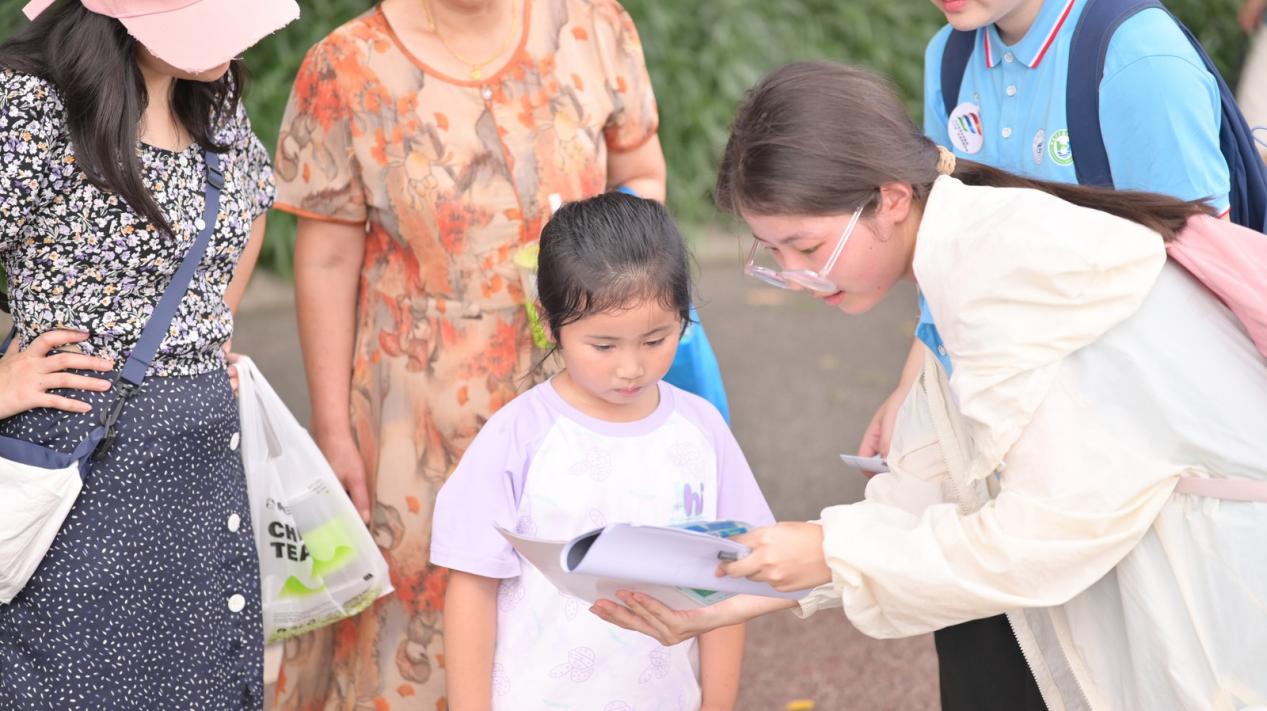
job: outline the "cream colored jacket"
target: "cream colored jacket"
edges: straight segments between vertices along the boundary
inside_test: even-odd
[[[913,267],[955,367],[950,380],[931,355],[900,413],[889,456],[892,472],[871,479],[863,502],[823,510],[824,549],[834,580],[802,601],[802,614],[841,604],[852,623],[872,637],[902,637],[1006,612],[1050,709],[1219,710],[1267,703],[1267,503],[1198,497],[1174,492],[1179,477],[1232,477],[1267,481],[1267,364],[1230,313],[1179,267],[1167,264],[1160,235],[1131,222],[1077,207],[1038,191],[971,187],[942,176],[931,191],[918,239]]]

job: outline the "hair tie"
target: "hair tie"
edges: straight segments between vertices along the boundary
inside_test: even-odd
[[[939,155],[936,168],[939,175],[952,175],[955,169],[956,163],[956,157],[950,150],[943,146],[938,145],[937,148]]]

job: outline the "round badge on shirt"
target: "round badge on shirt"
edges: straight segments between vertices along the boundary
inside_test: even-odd
[[[957,106],[950,115],[948,122],[948,132],[954,147],[961,152],[968,154],[975,154],[982,149],[984,137],[979,106],[970,102],[964,102]]]
[[[1055,164],[1062,166],[1067,166],[1072,164],[1073,160],[1068,131],[1062,128],[1052,133],[1048,143],[1048,153]]]

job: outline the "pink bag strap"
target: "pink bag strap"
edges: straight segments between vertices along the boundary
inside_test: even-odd
[[[1227,500],[1257,502],[1267,502],[1267,481],[1233,478],[1215,478],[1182,477],[1174,490],[1178,493]]]
[[[1203,215],[1191,217],[1177,240],[1166,244],[1168,257],[1182,266],[1227,306],[1241,323],[1260,352],[1267,358],[1267,281],[1267,236],[1223,220]]]

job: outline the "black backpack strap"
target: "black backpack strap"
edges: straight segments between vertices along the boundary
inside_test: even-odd
[[[1260,156],[1254,136],[1233,94],[1214,63],[1192,32],[1172,14],[1172,18],[1196,50],[1206,68],[1214,76],[1220,95],[1220,149],[1228,165],[1230,218],[1233,223],[1263,232],[1267,218],[1267,169]]]
[[[1163,7],[1157,0],[1087,0],[1071,40],[1066,92],[1066,117],[1076,176],[1079,184],[1113,187],[1113,180],[1100,126],[1099,105],[1099,88],[1109,44],[1113,34],[1122,23],[1140,11],[1152,7]]]
[[[958,98],[968,62],[976,42],[977,31],[966,31],[952,30],[948,38],[943,52],[940,75],[940,83],[946,115],[949,117],[958,103]]]
[[[1253,135],[1230,89],[1206,51],[1191,31],[1157,0],[1088,0],[1071,41],[1071,56],[1068,69],[1066,110],[1069,136],[1075,159],[1075,169],[1079,184],[1113,187],[1113,181],[1099,121],[1099,87],[1109,44],[1113,34],[1122,23],[1140,11],[1151,8],[1159,8],[1166,12],[1180,29],[1215,80],[1220,94],[1221,119],[1219,133],[1220,150],[1228,165],[1230,217],[1233,222],[1263,232],[1267,216],[1267,172],[1258,154]]]

